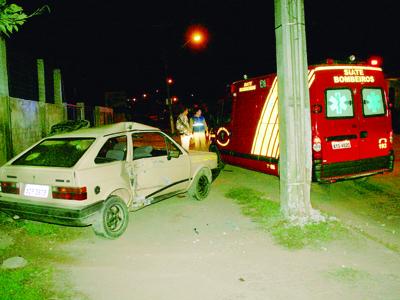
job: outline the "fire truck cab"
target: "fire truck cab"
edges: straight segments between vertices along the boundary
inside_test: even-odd
[[[312,135],[313,180],[320,182],[333,182],[338,180],[366,176],[393,170],[394,156],[392,147],[393,135],[391,120],[391,113],[388,108],[387,85],[378,59],[374,59],[367,63],[338,64],[329,59],[326,64],[310,66],[308,73]],[[279,123],[277,78],[276,73],[235,82],[231,86],[230,97],[221,102],[221,123],[215,134],[215,139],[224,162],[271,174],[279,175]]]

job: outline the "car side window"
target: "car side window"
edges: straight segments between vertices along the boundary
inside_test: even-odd
[[[165,138],[167,144],[167,148],[169,152],[174,151],[176,151],[181,154],[182,153],[178,147],[177,147],[175,143],[172,142],[169,138]]]
[[[143,132],[141,133],[135,133],[132,135],[133,151],[133,159],[139,159],[148,157],[152,157],[167,156],[168,150],[164,137],[160,134],[156,132]]]
[[[127,138],[124,134],[123,136],[113,137],[108,139],[100,150],[95,159],[95,163],[99,164],[111,162],[116,161],[122,161],[126,159],[127,147]]]

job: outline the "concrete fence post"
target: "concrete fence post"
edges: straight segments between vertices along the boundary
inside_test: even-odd
[[[46,98],[45,77],[45,69],[44,60],[42,59],[37,59],[38,84],[39,108],[40,121],[41,129],[41,134],[43,138],[47,135],[46,116]]]
[[[62,81],[61,70],[59,69],[54,69],[53,71],[53,75],[54,93],[54,103],[58,105],[62,105],[63,96],[62,91]]]
[[[78,113],[79,119],[80,120],[85,120],[85,103],[83,102],[78,102],[76,103],[78,110],[79,108],[79,115]]]
[[[11,158],[13,154],[12,136],[11,125],[11,113],[9,92],[8,79],[7,62],[6,43],[3,37],[0,34],[0,139],[5,142],[0,144],[0,165],[1,165]]]
[[[67,102],[63,102],[62,104],[64,108],[63,116],[63,120],[66,121],[68,120],[68,106]]]
[[[38,81],[38,89],[39,101],[42,102],[46,102],[45,80],[45,71],[44,60],[42,59],[37,59],[37,63]]]
[[[94,115],[94,126],[96,126],[96,127],[100,125],[101,125],[101,113],[100,108],[99,106],[95,106]]]

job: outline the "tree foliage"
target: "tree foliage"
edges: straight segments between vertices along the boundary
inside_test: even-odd
[[[20,26],[21,26],[30,18],[37,15],[42,14],[45,10],[50,11],[50,8],[46,5],[36,10],[32,13],[28,14],[24,12],[23,8],[18,5],[14,4],[6,4],[6,0],[0,0],[0,34],[3,34],[9,37],[13,33],[18,31]]]

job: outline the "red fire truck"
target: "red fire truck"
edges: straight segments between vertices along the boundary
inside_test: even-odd
[[[390,110],[388,109],[387,86],[378,59],[370,59],[368,63],[336,63],[332,60],[327,60],[327,63],[309,67],[308,76],[311,115],[312,139],[313,180],[320,182],[332,182],[343,179],[361,177],[393,170],[394,154],[392,147],[393,135]],[[276,73],[235,82],[231,86],[230,97],[220,102],[221,122],[215,133],[215,140],[224,162],[279,176],[279,127],[277,78]]]

